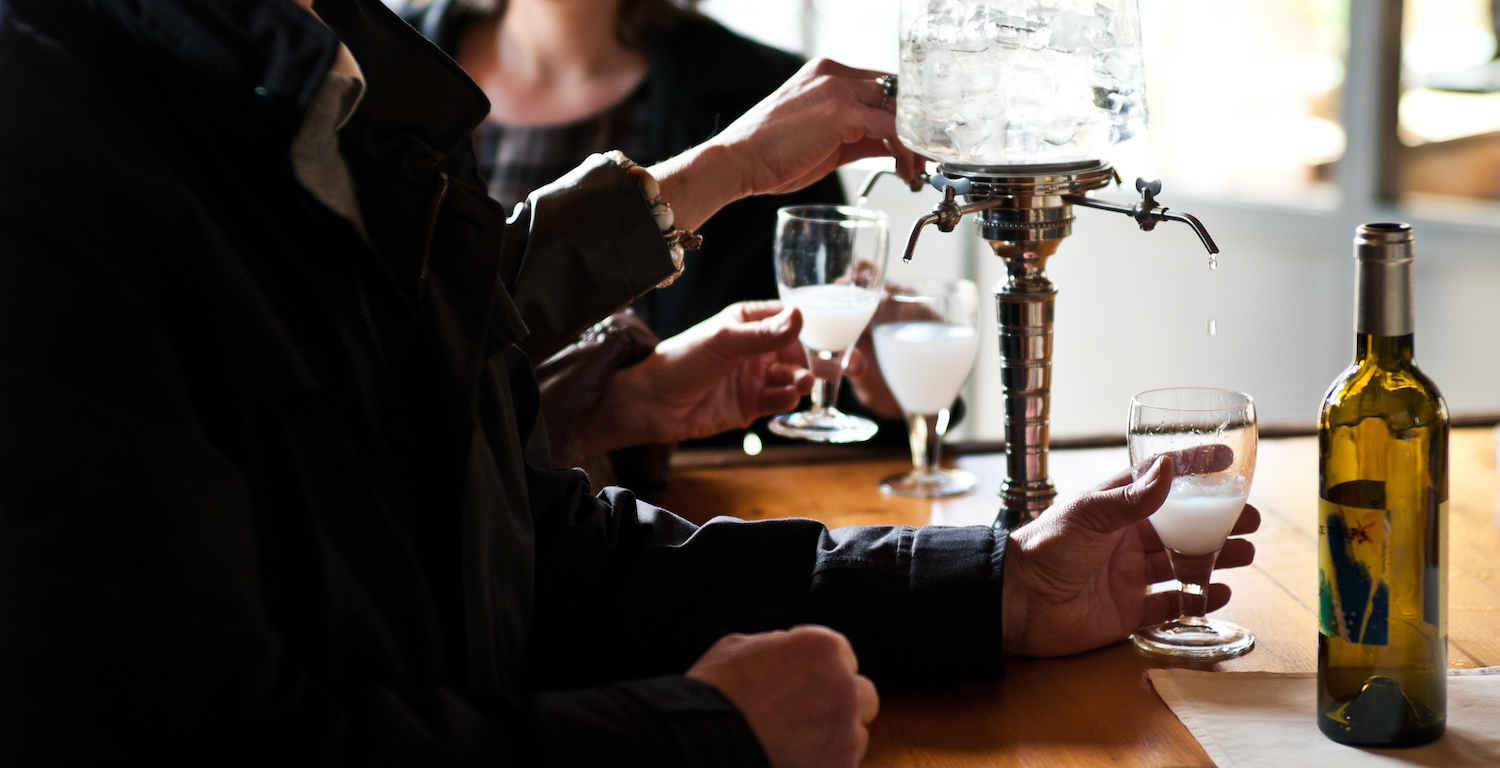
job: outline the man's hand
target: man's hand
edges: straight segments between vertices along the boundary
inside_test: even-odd
[[[1132,484],[1128,470],[1064,506],[1050,509],[1035,521],[1012,532],[1005,562],[1003,609],[1006,652],[1023,655],[1056,656],[1084,651],[1120,640],[1141,627],[1164,621],[1176,616],[1177,594],[1170,591],[1147,596],[1148,585],[1173,579],[1168,555],[1147,518],[1166,499],[1174,472],[1172,459],[1164,457]],[[1243,539],[1229,539],[1220,552],[1216,568],[1247,566],[1254,558],[1254,545]],[[1259,528],[1260,514],[1254,507],[1246,504],[1231,535],[1250,533]],[[1212,584],[1208,596],[1208,611],[1226,605],[1231,590],[1223,584]]]
[[[743,712],[775,768],[856,768],[868,745],[868,727],[878,712],[878,696],[871,681],[857,673],[857,659],[845,636],[822,626],[800,626],[788,631],[726,636],[709,649],[686,674],[715,686]]]
[[[676,227],[693,230],[722,206],[746,196],[794,191],[813,183],[841,165],[870,156],[894,156],[898,174],[909,181],[921,168],[921,159],[898,141],[893,112],[880,108],[885,99],[883,86],[873,79],[885,73],[850,68],[828,60],[811,61],[780,88],[704,144],[649,169],[659,182],[663,198],[673,206]]]
[[[735,303],[708,320],[660,343],[648,359],[616,373],[592,419],[580,436],[580,452],[594,455],[626,446],[669,442],[709,436],[729,429],[747,426],[759,417],[790,410],[812,388],[812,375],[805,369],[806,355],[797,337],[801,327],[801,314],[775,301]],[[867,368],[863,357],[855,353],[848,364],[852,375],[860,375]]]

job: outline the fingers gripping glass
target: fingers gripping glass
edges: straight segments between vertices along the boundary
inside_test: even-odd
[[[939,464],[942,439],[949,425],[950,408],[969,374],[977,349],[977,288],[968,280],[920,282],[901,286],[890,286],[873,322],[874,352],[884,379],[907,418],[913,462],[912,472],[886,477],[880,482],[881,491],[895,495],[934,498],[961,494],[973,489],[976,481],[971,473],[961,470],[943,470]]]
[[[1137,477],[1149,470],[1158,456],[1171,457],[1175,471],[1168,497],[1149,520],[1165,547],[1174,575],[1181,585],[1181,617],[1137,631],[1133,637],[1137,646],[1149,652],[1182,658],[1217,659],[1242,655],[1253,648],[1255,639],[1251,631],[1230,622],[1205,617],[1209,582],[1218,554],[1243,510],[1254,473],[1258,433],[1252,397],[1242,393],[1208,388],[1181,388],[1146,391],[1132,398],[1127,436],[1132,472]]]
[[[800,336],[815,380],[810,410],[777,416],[768,425],[773,432],[785,436],[824,442],[846,443],[868,440],[879,429],[871,420],[840,412],[835,405],[845,366],[855,345],[877,309],[883,287],[888,246],[887,222],[884,212],[843,206],[799,206],[780,209],[778,216],[775,249],[775,265],[781,301],[800,310],[803,324]]]

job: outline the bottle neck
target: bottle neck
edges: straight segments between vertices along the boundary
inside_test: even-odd
[[[1414,333],[1414,319],[1412,293],[1412,262],[1410,258],[1395,260],[1361,259],[1357,261],[1357,291],[1355,328],[1356,334],[1377,337],[1409,337]]]
[[[1355,364],[1372,363],[1386,369],[1408,368],[1412,363],[1414,352],[1414,333],[1397,336],[1382,336],[1363,333],[1356,334]]]

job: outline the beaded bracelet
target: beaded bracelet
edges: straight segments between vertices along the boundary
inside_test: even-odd
[[[648,170],[630,160],[616,149],[605,153],[605,157],[635,178],[643,194],[660,231],[663,235],[675,268],[674,273],[657,285],[658,289],[670,285],[683,272],[685,251],[701,248],[703,239],[700,235],[674,227],[674,215],[669,203],[663,201],[658,183]]]

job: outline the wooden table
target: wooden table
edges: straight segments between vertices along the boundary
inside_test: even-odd
[[[1125,641],[1093,652],[1057,659],[1011,659],[1003,680],[916,692],[884,692],[865,765],[933,768],[971,766],[1212,766],[1209,757],[1153,691],[1145,671],[1173,664],[1148,657]],[[1262,440],[1251,501],[1264,513],[1261,530],[1249,537],[1259,550],[1253,567],[1225,571],[1217,578],[1235,590],[1230,604],[1218,614],[1252,629],[1259,638],[1256,649],[1244,657],[1197,668],[1232,671],[1308,672],[1316,667],[1316,439]],[[933,502],[880,497],[877,479],[910,466],[898,459],[812,464],[677,469],[670,488],[652,500],[682,514],[729,514],[748,519],[809,515],[832,526],[878,524],[987,524],[994,518],[998,485],[1004,474],[1003,456],[963,456],[956,463],[979,476],[981,491],[959,499]],[[1494,431],[1487,428],[1455,429],[1451,443],[1449,641],[1451,667],[1500,666],[1500,476],[1496,472]],[[1126,465],[1124,447],[1053,451],[1051,468],[1062,499],[1084,490]]]

